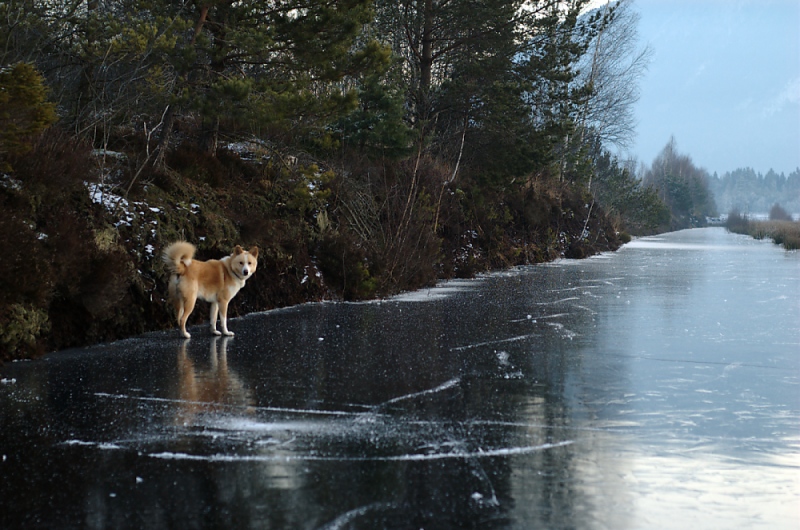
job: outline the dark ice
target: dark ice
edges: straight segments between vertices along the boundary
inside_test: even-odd
[[[188,342],[175,329],[100,346],[51,354],[39,361],[13,363],[0,368],[1,528],[15,528],[798,528],[800,516],[800,254],[711,227],[636,240],[616,253],[507,271],[374,302],[309,304],[231,320],[232,338],[217,338],[198,326]]]

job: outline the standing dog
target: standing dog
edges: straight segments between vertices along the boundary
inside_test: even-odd
[[[199,261],[193,259],[196,249],[194,245],[183,241],[178,241],[168,246],[163,253],[163,258],[172,274],[169,284],[169,297],[176,310],[178,324],[182,333],[187,339],[191,336],[186,330],[186,321],[193,310],[198,297],[211,303],[210,318],[210,326],[212,334],[221,335],[216,326],[217,317],[219,313],[223,335],[229,336],[234,334],[227,329],[227,311],[229,302],[245,284],[246,280],[257,270],[258,247],[253,247],[247,252],[237,245],[231,255],[218,260]]]

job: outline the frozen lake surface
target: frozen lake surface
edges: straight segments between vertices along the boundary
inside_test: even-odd
[[[311,304],[232,320],[233,339],[215,338],[199,327],[186,342],[174,330],[0,367],[0,527],[6,529],[67,528],[366,528],[582,528],[739,528],[800,528],[800,254],[712,227],[639,239],[615,253],[580,261],[568,260],[462,281],[380,302]]]

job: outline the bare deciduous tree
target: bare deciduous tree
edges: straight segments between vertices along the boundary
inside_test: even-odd
[[[629,147],[635,134],[634,106],[639,98],[638,80],[644,75],[653,53],[649,46],[640,47],[637,28],[640,16],[634,9],[634,0],[619,0],[615,2],[610,1],[599,9],[604,10],[609,17],[609,22],[601,29],[579,67],[581,74],[576,83],[591,86],[591,94],[583,110],[580,125],[590,130],[605,143],[622,148]]]

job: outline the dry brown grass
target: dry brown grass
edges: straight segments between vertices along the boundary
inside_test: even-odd
[[[754,238],[761,239],[770,238],[777,244],[783,245],[786,250],[795,250],[800,249],[800,222],[786,221],[757,221],[752,223],[751,234]]]
[[[777,244],[781,245],[788,250],[795,250],[800,249],[800,222],[781,220],[758,221],[750,220],[747,217],[737,213],[730,213],[726,226],[729,231],[742,234],[749,235],[756,239],[771,239]]]

